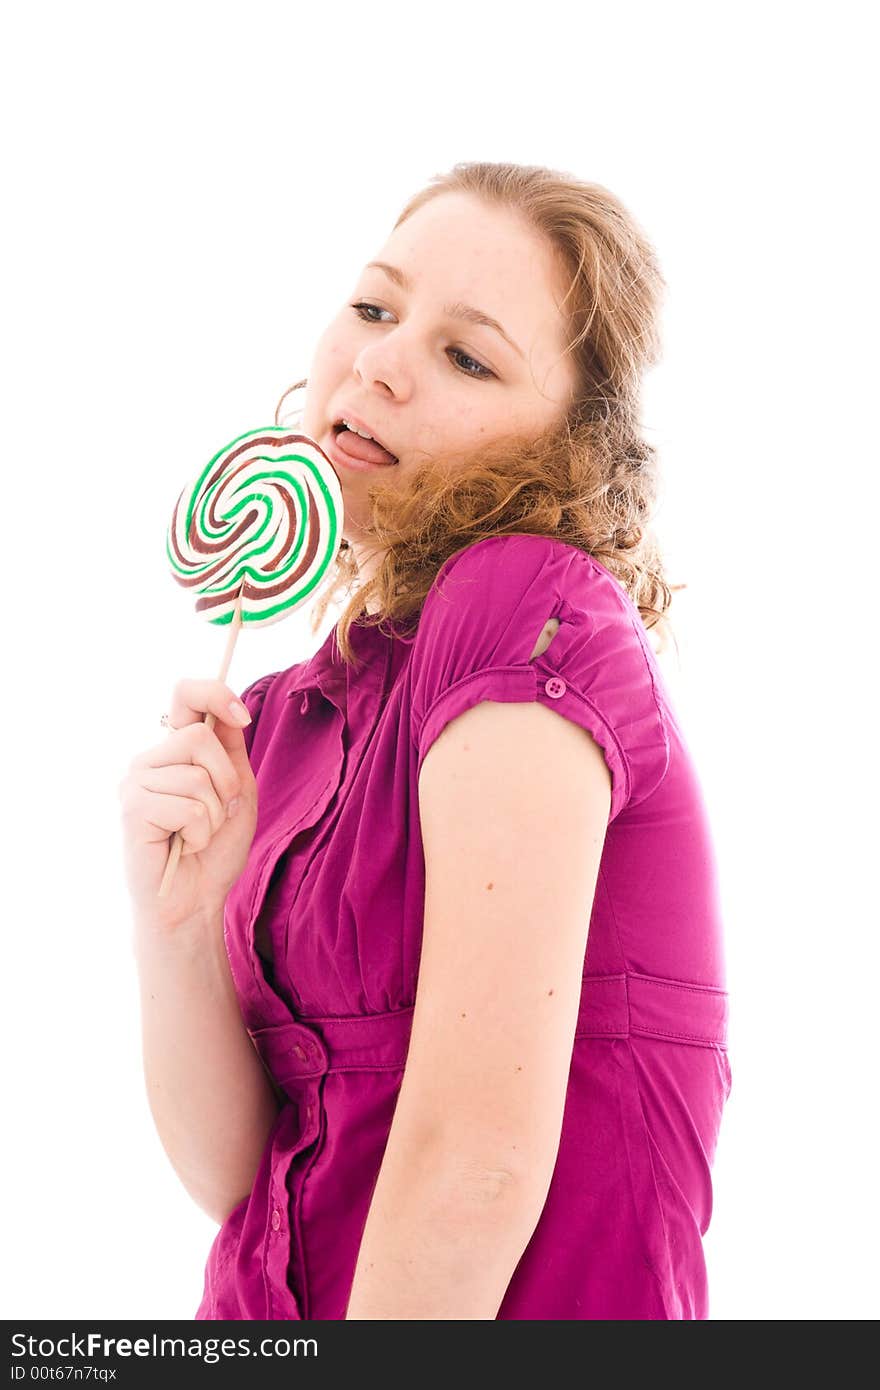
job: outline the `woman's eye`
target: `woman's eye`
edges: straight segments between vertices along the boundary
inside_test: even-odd
[[[390,312],[382,309],[378,306],[367,302],[359,302],[351,306],[358,312],[361,318],[369,322],[377,322],[378,320],[367,318],[366,314],[359,311],[373,309],[379,313]]]
[[[475,379],[487,379],[495,375],[492,371],[480,363],[476,359],[460,350],[452,348],[448,350],[452,355],[472,364],[478,370],[474,371],[464,368],[457,368],[465,374]],[[365,311],[374,310],[378,313],[391,312],[371,303],[363,301],[350,305],[364,322],[376,323],[381,321],[368,316]]]

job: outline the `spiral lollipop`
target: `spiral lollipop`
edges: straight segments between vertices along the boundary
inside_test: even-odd
[[[328,458],[312,439],[285,426],[269,426],[244,433],[215,455],[194,483],[180,494],[168,532],[167,553],[173,577],[180,585],[197,591],[196,611],[218,626],[231,623],[239,596],[242,624],[271,624],[310,600],[336,558],[340,544],[343,502],[339,480]]]
[[[226,680],[238,631],[243,624],[259,626],[275,622],[311,601],[326,580],[341,544],[344,513],[341,487],[333,465],[314,440],[297,430],[277,425],[248,431],[215,454],[198,478],[180,493],[167,534],[167,556],[175,581],[197,593],[196,611],[216,625],[229,625],[230,632],[218,680]],[[179,831],[175,833],[158,896],[165,896],[170,888],[184,842]],[[216,717],[209,712],[204,722],[213,729]]]

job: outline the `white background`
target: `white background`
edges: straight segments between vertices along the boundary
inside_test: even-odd
[[[225,637],[197,616],[165,567],[165,530],[178,492],[214,451],[244,429],[269,421],[283,389],[307,373],[314,344],[411,194],[460,159],[545,163],[612,188],[650,233],[669,284],[663,361],[646,383],[646,427],[662,452],[665,486],[658,524],[672,580],[688,582],[672,610],[682,661],[669,672],[715,826],[727,928],[733,1082],[715,1165],[715,1212],[706,1240],[713,1319],[864,1319],[876,1316],[875,978],[877,962],[874,648],[877,585],[876,260],[868,89],[875,79],[864,4],[485,5],[308,7],[299,4],[81,3],[7,9],[1,44],[5,194],[3,274],[6,563],[4,1029],[4,1316],[28,1318],[192,1318],[201,1297],[204,1264],[216,1227],[179,1184],[151,1122],[141,1072],[138,996],[118,820],[117,785],[134,753],[161,740],[158,720],[180,675],[217,675]],[[317,644],[299,616],[240,636],[229,679],[235,688],[308,656]]]

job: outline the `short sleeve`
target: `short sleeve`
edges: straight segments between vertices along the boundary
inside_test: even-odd
[[[246,688],[239,697],[244,704],[251,716],[251,723],[245,727],[243,731],[245,744],[249,759],[258,721],[268,690],[272,682],[280,672],[274,672],[262,676]]]
[[[429,748],[449,721],[482,701],[515,702],[538,701],[586,729],[602,750],[613,781],[609,824],[626,808],[644,800],[661,782],[669,763],[669,735],[656,689],[653,656],[638,609],[611,572],[578,547],[549,537],[520,533],[482,539],[454,555],[442,566],[424,602],[410,662],[412,738],[418,754],[417,777]],[[559,628],[546,650],[533,660],[529,659],[549,618],[559,619]]]

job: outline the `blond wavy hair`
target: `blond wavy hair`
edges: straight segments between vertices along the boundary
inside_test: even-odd
[[[369,535],[383,559],[374,577],[358,586],[358,567],[348,541],[342,543],[332,576],[312,610],[312,631],[317,633],[330,603],[348,600],[336,624],[336,642],[346,664],[359,666],[348,636],[352,622],[414,634],[423,602],[445,560],[482,538],[513,533],[540,534],[570,543],[598,559],[628,592],[659,655],[672,631],[667,615],[673,591],[687,586],[667,583],[660,548],[649,523],[659,496],[657,452],[641,433],[641,384],[643,373],[660,359],[659,318],[665,286],[653,248],[627,209],[609,189],[542,166],[476,162],[456,164],[409,200],[394,225],[395,230],[429,200],[448,192],[466,192],[518,213],[547,239],[571,280],[562,307],[578,383],[565,418],[534,439],[502,438],[464,452],[449,451],[410,468],[391,484],[377,483],[368,490]],[[287,395],[307,385],[307,377],[286,390],[276,410],[276,424]]]

